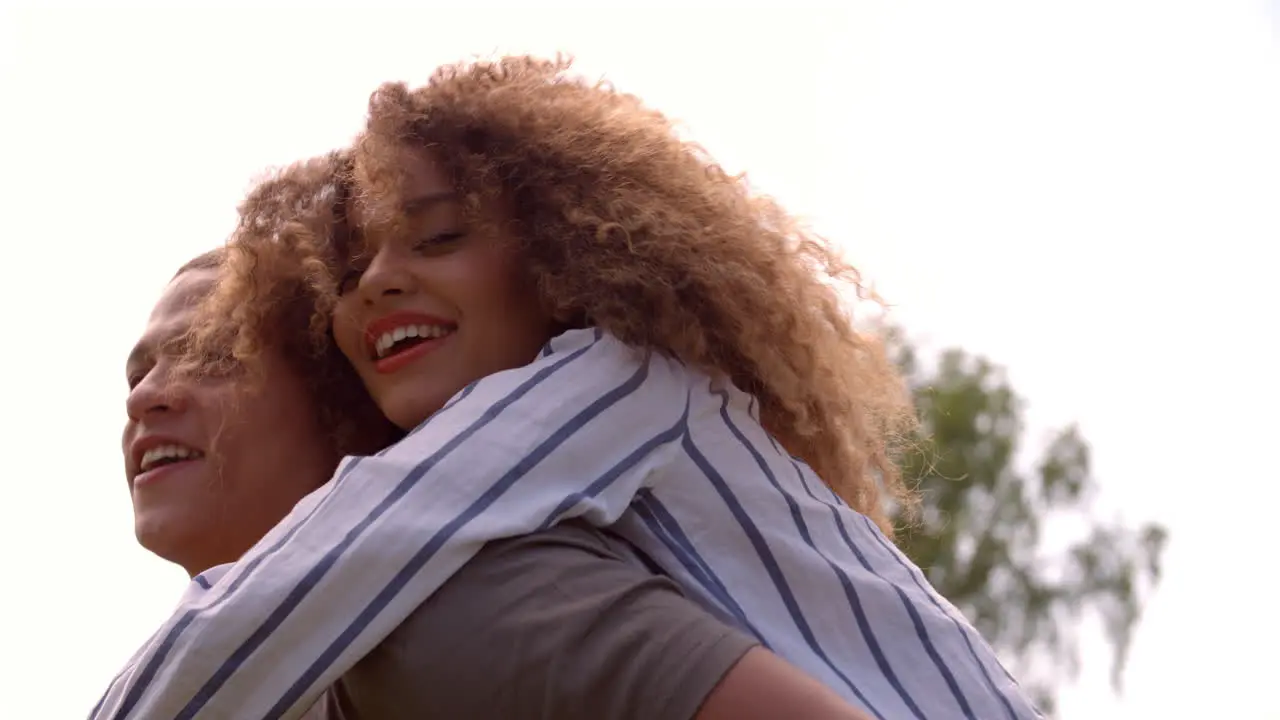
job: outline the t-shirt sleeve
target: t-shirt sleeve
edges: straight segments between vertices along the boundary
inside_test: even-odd
[[[675,583],[626,556],[619,540],[576,520],[543,532],[489,544],[330,691],[354,718],[524,718],[648,720],[692,718],[706,697],[756,640],[725,624],[682,594]]]

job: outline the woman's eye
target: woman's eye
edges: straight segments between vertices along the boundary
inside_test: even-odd
[[[448,245],[457,241],[464,237],[465,233],[458,231],[451,231],[449,232],[439,233],[420,240],[415,246],[415,250],[426,250],[433,249]]]
[[[355,290],[357,287],[362,273],[357,270],[350,270],[343,275],[340,280],[338,286],[338,291],[340,295],[344,295]]]

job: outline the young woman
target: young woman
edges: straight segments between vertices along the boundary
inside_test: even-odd
[[[760,649],[754,640],[716,620],[678,592],[673,583],[650,572],[619,539],[577,522],[488,546],[375,649],[338,680],[306,715],[307,720],[376,720],[454,718],[765,718],[800,707],[811,717],[854,718],[834,694]],[[213,288],[223,252],[203,255],[182,268],[161,296],[125,367],[130,389],[123,446],[139,541],[153,552],[184,567],[194,577],[185,600],[198,601],[257,540],[299,503],[334,502],[323,492],[307,497],[327,480],[341,453],[372,450],[390,441],[391,427],[372,414],[357,428],[322,398],[339,398],[356,383],[342,381],[343,366],[315,353],[305,334],[309,305],[298,315],[299,301],[280,305],[269,319],[275,342],[260,355],[260,387],[250,393],[226,365],[196,378],[170,373],[192,319],[195,303]],[[362,399],[356,395],[347,411],[357,410]]]
[[[231,339],[236,357],[251,366],[270,336],[258,320],[302,281],[315,292],[317,339],[333,337],[384,414],[409,435],[375,457],[348,459],[335,483],[348,497],[278,526],[290,542],[252,550],[213,591],[219,613],[192,606],[162,630],[169,679],[138,678],[127,689],[149,713],[187,717],[203,711],[236,716],[286,717],[373,647],[487,542],[545,529],[574,516],[613,529],[703,604],[877,718],[1027,718],[1037,714],[979,636],[890,543],[884,503],[910,501],[893,464],[894,438],[910,428],[910,409],[902,383],[876,342],[853,331],[839,292],[857,290],[857,274],[823,241],[677,137],[666,120],[631,97],[568,77],[565,64],[518,58],[442,68],[423,89],[385,86],[372,99],[369,127],[350,156],[330,159],[350,179],[317,192],[281,182],[247,205],[223,281],[208,306],[193,348],[216,347]],[[307,221],[279,222],[282,209],[347,231],[319,232]]]

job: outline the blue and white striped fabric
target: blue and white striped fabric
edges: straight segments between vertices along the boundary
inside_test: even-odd
[[[94,719],[297,718],[340,676],[393,630],[488,541],[531,532],[577,515],[614,530],[649,556],[696,598],[878,719],[1015,719],[1039,716],[983,640],[867,518],[849,509],[802,463],[790,457],[761,429],[752,397],[662,355],[632,348],[596,330],[576,330],[555,338],[532,365],[494,375],[473,384],[401,442],[377,456],[346,459],[331,482],[307,498],[243,558],[199,593],[191,593],[112,685],[92,715]]]

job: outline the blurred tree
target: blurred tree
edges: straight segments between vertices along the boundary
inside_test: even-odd
[[[904,465],[905,478],[918,479],[923,501],[919,517],[913,523],[899,521],[899,543],[941,593],[960,609],[1011,665],[1010,669],[1047,714],[1053,714],[1055,683],[1079,672],[1077,626],[1085,613],[1097,613],[1113,650],[1110,678],[1117,692],[1131,638],[1146,598],[1158,581],[1167,531],[1156,524],[1133,529],[1091,518],[1088,505],[1096,486],[1090,470],[1089,447],[1074,426],[1061,430],[1043,452],[1031,473],[1014,466],[1023,428],[1021,402],[999,367],[957,349],[944,352],[933,372],[924,372],[911,345],[895,332],[893,350],[910,383],[922,422],[923,439]],[[1044,545],[1042,531],[1048,518],[1076,516],[1084,530],[1077,541],[1056,552]]]

